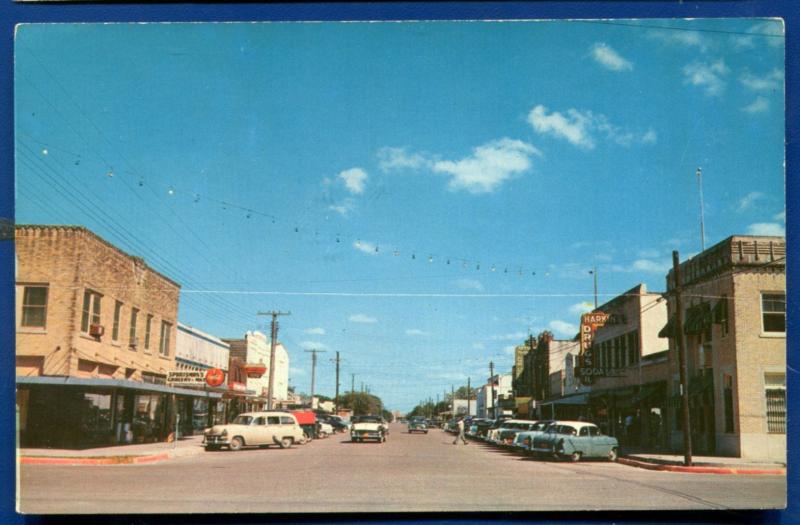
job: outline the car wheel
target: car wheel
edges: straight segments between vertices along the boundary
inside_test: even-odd
[[[244,442],[242,438],[237,436],[237,437],[232,438],[230,442],[229,447],[231,451],[237,451],[241,450],[244,444]]]
[[[615,447],[610,450],[607,456],[607,459],[612,462],[613,462],[617,461],[618,457],[618,449]]]
[[[574,451],[576,452],[571,453],[568,457],[571,462],[579,462],[581,458],[582,453],[578,451]]]
[[[289,437],[285,437],[281,439],[280,443],[280,447],[283,449],[291,448],[294,442],[293,438]]]

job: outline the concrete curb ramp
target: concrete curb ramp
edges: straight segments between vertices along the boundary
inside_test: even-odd
[[[645,462],[628,458],[618,458],[617,462],[626,465],[651,470],[688,473],[709,474],[732,475],[786,475],[786,468],[747,468],[716,466],[687,466]]]

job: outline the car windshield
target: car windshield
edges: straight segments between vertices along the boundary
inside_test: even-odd
[[[358,416],[360,417],[356,417],[354,421],[357,423],[363,423],[367,422],[372,423],[380,423],[382,422],[380,418],[376,416]]]
[[[248,425],[252,422],[253,418],[252,416],[246,415],[239,415],[234,419],[233,424],[244,425]]]

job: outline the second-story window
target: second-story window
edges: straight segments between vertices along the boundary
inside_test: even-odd
[[[82,313],[81,328],[82,332],[88,333],[90,329],[90,325],[96,324],[100,324],[101,300],[101,295],[98,293],[87,289],[84,294]]]
[[[112,332],[112,340],[117,341],[119,340],[119,335],[121,312],[123,304],[121,301],[116,301],[115,304],[113,323]]]
[[[46,314],[48,295],[48,286],[25,286],[23,294],[23,298],[21,322],[21,326],[28,327],[37,327],[44,328],[46,325]]]
[[[144,345],[144,349],[148,352],[150,348],[151,328],[153,315],[149,314],[146,317],[145,334]]]
[[[171,328],[172,324],[165,321],[162,321],[161,326],[161,334],[160,341],[159,352],[162,356],[167,357],[169,356],[170,336]]]
[[[770,333],[785,333],[786,321],[786,298],[785,293],[762,293],[762,313],[763,331]]]
[[[138,318],[139,310],[136,308],[132,308],[131,311],[130,325],[129,336],[129,347],[133,350],[135,350],[138,342],[137,337],[137,330]]]

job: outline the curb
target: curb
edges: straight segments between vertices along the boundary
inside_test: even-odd
[[[173,457],[168,453],[152,454],[153,455],[131,456],[88,457],[58,457],[32,456],[18,457],[19,464],[70,465],[114,465],[133,464],[152,463],[167,460]]]
[[[627,458],[618,458],[617,462],[624,465],[650,470],[689,473],[706,474],[733,475],[786,475],[786,468],[781,468],[768,469],[766,468],[744,468],[728,467],[706,466],[689,466],[651,463]]]

